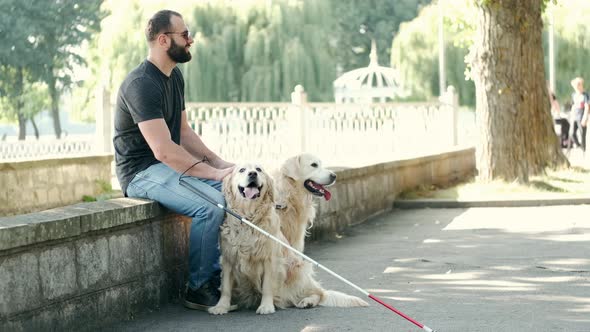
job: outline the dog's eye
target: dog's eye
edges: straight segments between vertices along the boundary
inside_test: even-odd
[[[316,163],[312,163],[311,166],[315,168],[319,167],[318,166],[318,164]]]
[[[245,172],[245,168],[242,168],[238,171],[241,173]]]
[[[260,167],[256,167],[256,171],[261,172],[262,172],[262,169]]]

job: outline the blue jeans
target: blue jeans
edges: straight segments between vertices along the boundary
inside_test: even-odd
[[[213,277],[219,278],[220,266],[219,231],[225,217],[225,212],[179,184],[179,173],[162,163],[158,163],[151,166],[145,170],[136,174],[127,188],[128,197],[145,198],[157,201],[162,205],[175,212],[192,218],[189,240],[189,277],[188,286],[192,289],[197,289]],[[193,186],[198,188],[216,202],[226,205],[221,191],[221,182],[193,177],[185,177],[186,181]]]

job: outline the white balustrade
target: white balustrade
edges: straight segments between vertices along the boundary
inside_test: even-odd
[[[329,103],[308,103],[302,87],[297,87],[292,95],[292,103],[187,103],[186,107],[188,120],[193,129],[200,135],[207,146],[227,160],[237,162],[257,162],[270,168],[276,167],[286,158],[302,152],[314,153],[322,158],[328,166],[359,166],[403,158],[411,155],[433,153],[460,144],[468,143],[472,138],[475,126],[473,112],[457,112],[457,100],[452,89],[439,101],[426,103],[341,104]],[[78,136],[58,140],[52,139],[0,142],[0,161],[86,154],[103,151],[100,143],[106,139],[95,135]],[[99,135],[107,135],[107,140],[113,129],[98,131]],[[110,121],[103,121],[106,127]]]

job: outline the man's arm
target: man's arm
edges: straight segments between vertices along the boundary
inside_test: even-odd
[[[141,132],[157,159],[168,166],[180,173],[185,172],[188,168],[187,175],[203,178],[217,180],[221,180],[232,171],[232,168],[217,169],[205,163],[200,163],[192,167],[190,167],[202,159],[188,153],[182,146],[178,145],[172,141],[170,132],[163,118],[158,118],[137,123]]]
[[[190,126],[187,119],[186,111],[182,111],[181,124],[181,138],[180,136],[181,145],[185,150],[195,157],[199,159],[207,158],[212,166],[219,169],[224,169],[235,165],[226,161],[221,158],[207,147],[198,135],[193,130]]]

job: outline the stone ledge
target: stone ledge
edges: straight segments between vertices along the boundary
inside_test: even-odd
[[[129,198],[120,198],[102,202],[81,203],[69,206],[57,208],[35,213],[0,218],[0,250],[6,250],[52,240],[58,240],[81,235],[88,232],[134,223],[139,220],[157,217],[164,215],[164,210],[158,203],[148,200]]]

